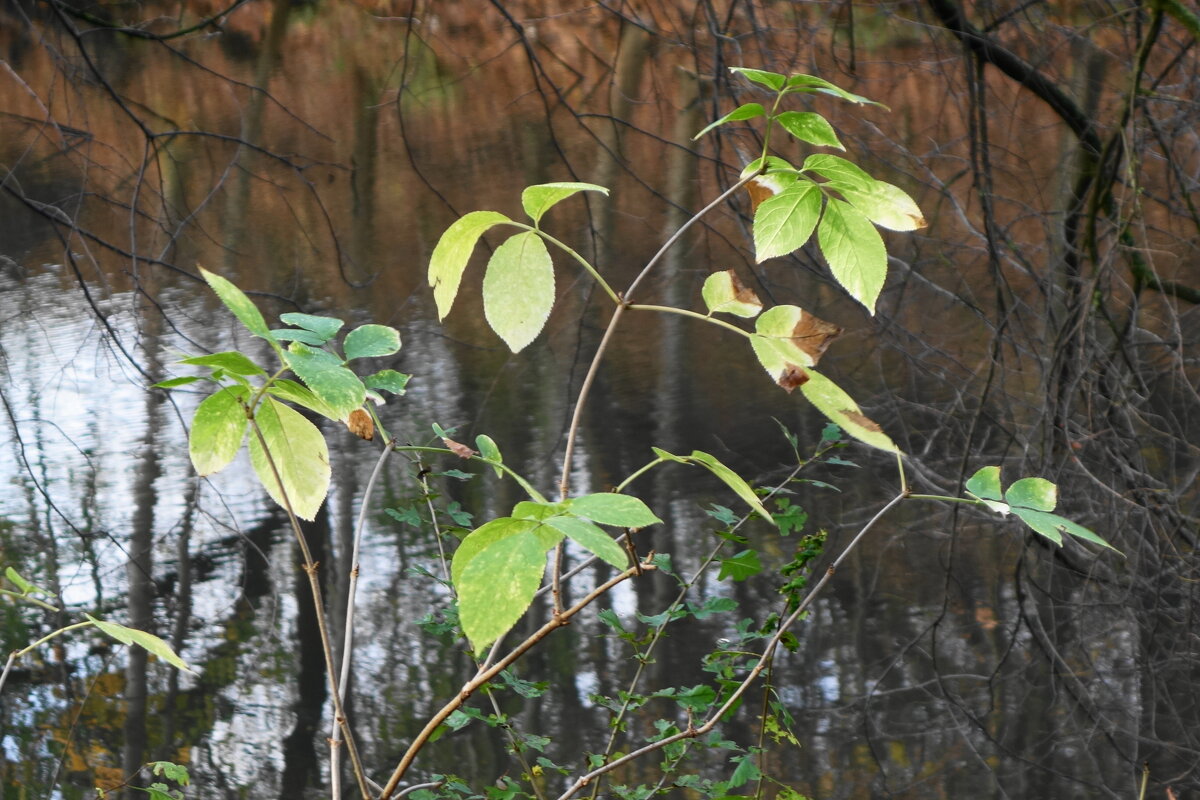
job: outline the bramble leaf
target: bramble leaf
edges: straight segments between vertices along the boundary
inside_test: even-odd
[[[607,196],[610,191],[606,188],[595,184],[578,182],[556,182],[529,186],[523,191],[521,200],[523,208],[537,227],[541,218],[551,207],[581,191],[594,191],[599,192]]]
[[[255,419],[280,478],[278,482],[258,436],[251,432],[249,446],[252,466],[269,495],[280,505],[286,508],[284,493],[291,504],[292,511],[300,518],[312,521],[328,492],[331,472],[327,447],[324,437],[315,425],[298,412],[268,396],[257,408]]]
[[[231,463],[241,446],[249,422],[243,402],[249,397],[249,390],[242,386],[231,386],[220,389],[200,403],[193,417],[189,438],[189,454],[193,465],[199,475],[204,476],[216,473]]]
[[[483,297],[485,316],[490,326],[506,343],[514,353],[519,352],[537,337],[549,316],[555,297],[553,265],[543,240],[535,233],[529,231],[512,236],[497,248],[489,261],[483,284]]]
[[[443,320],[451,308],[458,291],[463,273],[478,240],[487,230],[495,225],[512,221],[506,216],[498,212],[488,211],[475,211],[467,214],[452,224],[443,234],[432,253],[428,272],[428,283],[433,288],[439,320]]]

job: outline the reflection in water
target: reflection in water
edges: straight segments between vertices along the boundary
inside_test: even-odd
[[[215,28],[160,42],[94,29],[79,41],[52,7],[8,8],[0,37],[7,80],[0,123],[0,375],[6,419],[0,453],[0,558],[54,591],[71,613],[44,617],[5,610],[2,647],[10,650],[93,611],[167,637],[198,673],[187,677],[86,634],[63,639],[22,662],[0,705],[1,795],[82,797],[123,780],[150,757],[188,763],[198,796],[325,796],[329,711],[310,597],[281,514],[256,489],[245,461],[207,482],[191,474],[184,425],[202,394],[147,390],[184,353],[244,348],[268,357],[190,277],[197,262],[220,266],[274,316],[295,309],[399,326],[405,349],[389,366],[416,374],[408,394],[380,412],[402,441],[428,442],[435,421],[467,440],[486,431],[538,487],[553,487],[570,403],[608,313],[565,259],[558,264],[560,302],[538,342],[512,357],[480,321],[477,263],[446,326],[436,323],[422,276],[432,242],[456,214],[483,207],[517,215],[522,182],[601,178],[614,197],[571,200],[546,222],[623,286],[686,215],[730,180],[734,152],[757,147],[748,133],[688,142],[704,120],[754,97],[724,76],[729,62],[836,73],[847,46],[858,71],[838,78],[897,110],[856,109],[866,123],[841,119],[852,157],[918,194],[934,225],[928,236],[889,239],[895,259],[879,319],[869,319],[829,285],[813,252],[756,266],[748,254],[745,208],[733,203],[682,240],[639,299],[687,305],[710,270],[734,267],[771,302],[795,302],[850,329],[823,362],[905,448],[920,488],[950,492],[980,464],[1005,462],[1007,477],[1042,472],[1061,482],[1070,513],[1116,539],[1127,561],[1029,544],[1013,526],[930,506],[904,506],[844,566],[773,668],[770,692],[794,715],[801,745],[768,748],[770,774],[813,797],[1130,796],[1138,764],[1152,760],[1154,781],[1194,787],[1198,721],[1194,648],[1195,368],[1178,355],[1196,323],[1160,294],[1133,295],[1123,261],[1103,261],[1084,285],[1058,273],[1060,218],[1080,154],[1047,109],[977,64],[936,69],[952,53],[936,35],[923,51],[902,19],[873,19],[846,45],[847,21],[807,6],[739,9],[689,28],[652,2],[622,20],[604,6],[514,16],[456,3],[365,11],[356,5],[280,2],[241,5]],[[431,530],[384,513],[429,515],[416,476],[428,469],[431,490],[475,519],[438,517],[443,526],[473,527],[521,500],[512,483],[443,459],[395,459],[368,511],[350,711],[372,776],[383,778],[421,725],[474,671],[462,645],[437,629],[450,607]],[[630,317],[616,339],[585,416],[572,485],[601,492],[650,460],[650,444],[680,453],[702,448],[765,484],[793,460],[773,417],[813,447],[824,423],[813,410],[775,390],[741,343],[680,320]],[[626,690],[637,666],[628,643],[592,612],[527,656],[514,677],[550,685],[539,698],[496,690],[516,734],[550,736],[546,757],[573,768],[611,735],[601,698]],[[644,533],[638,547],[671,554],[678,573],[690,576],[716,542],[708,503],[736,504],[716,481],[678,464],[633,485],[668,524]],[[736,612],[679,622],[645,668],[651,685],[711,682],[702,660],[715,640],[737,641],[740,619],[763,620],[782,600],[767,582],[718,583],[707,578],[695,598],[732,597]],[[855,447],[808,472],[792,497],[838,549],[892,491],[890,465]],[[349,534],[375,450],[328,425],[337,483],[310,535],[336,627],[343,616]],[[435,743],[418,761],[419,777],[454,771],[482,785],[521,772],[501,734],[477,722]],[[1084,65],[1064,64],[1045,39],[1007,42],[1061,80],[1086,88],[1089,111],[1105,115],[1128,83],[1123,71],[1093,68],[1126,46],[1105,40]],[[652,574],[619,589],[609,603],[624,627],[663,610],[678,589],[670,575]],[[1112,245],[1113,252],[1186,252],[1187,221],[1145,193],[1143,247]],[[763,695],[757,690],[722,735],[750,745]],[[796,545],[758,526],[746,533],[776,565],[788,562]],[[1185,50],[1155,66],[1171,91],[1187,97]],[[610,574],[590,565],[566,591],[576,599]],[[728,752],[702,755],[697,771],[727,778]],[[654,758],[616,776],[623,783],[657,779]],[[647,717],[633,721],[622,751],[654,732]],[[1055,360],[1069,336],[1083,337],[1075,361]],[[677,706],[657,699],[648,708],[682,723]],[[1073,318],[1087,292],[1103,313]],[[1167,192],[1171,182],[1150,171],[1137,180]],[[547,617],[539,604],[513,638]],[[1184,118],[1157,118],[1166,129],[1190,131]],[[1099,22],[1075,38],[1112,33]],[[487,696],[470,707],[494,714]]]

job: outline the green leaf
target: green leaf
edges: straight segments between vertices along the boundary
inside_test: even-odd
[[[781,74],[743,67],[731,67],[730,71],[736,74],[739,74],[751,81],[767,87],[774,91],[778,91],[784,87],[786,78]]]
[[[859,95],[851,93],[821,78],[805,74],[794,74],[786,80],[786,89],[803,92],[818,92],[832,95],[856,104],[868,104],[878,106],[886,109],[887,106]]]
[[[845,150],[831,124],[822,115],[812,112],[786,111],[776,116],[775,120],[790,134],[801,141],[819,146],[833,147],[841,150]]]
[[[294,341],[285,352],[285,358],[290,369],[295,372],[314,394],[331,408],[340,418],[344,418],[353,410],[361,407],[365,398],[365,387],[362,382],[353,372],[346,368],[336,356],[324,350],[316,349]]]
[[[773,517],[762,504],[755,492],[739,475],[710,454],[695,449],[688,457],[677,456],[655,447],[651,449],[661,458],[682,463],[697,464],[704,467],[721,480],[765,520],[774,524]]]
[[[479,654],[489,645],[510,630],[523,615],[531,603],[541,582],[546,566],[546,549],[541,540],[528,530],[498,540],[481,549],[460,569],[456,565],[454,583],[458,594],[459,616],[464,631],[474,651]],[[531,525],[538,525],[531,521],[521,521]],[[460,548],[470,540],[470,535]]]
[[[387,356],[394,354],[402,347],[398,330],[389,326],[374,324],[365,324],[350,332],[345,338],[343,346],[346,362],[358,358]]]
[[[533,222],[536,227],[545,212],[558,203],[581,191],[594,191],[599,192],[607,196],[610,191],[606,188],[595,184],[576,182],[556,182],[527,187],[522,193],[522,206]]]
[[[546,519],[544,523],[619,570],[625,570],[629,565],[629,557],[623,547],[603,530],[590,522],[573,516],[554,516]]]
[[[1013,507],[1011,511],[1036,532],[1060,546],[1062,545],[1062,536],[1059,523],[1067,521],[1062,518],[1049,513],[1026,508]]]
[[[705,280],[702,290],[702,296],[710,314],[719,313],[727,313],[744,318],[753,318],[761,311],[763,304],[754,291],[744,285],[733,269],[712,273]]]
[[[301,384],[287,379],[277,379],[271,383],[267,390],[268,394],[298,405],[335,421],[340,421],[344,416],[319,398],[309,389]]]
[[[845,188],[866,191],[872,190],[878,182],[873,177],[849,160],[832,154],[820,153],[808,156],[802,167],[803,172],[815,172],[830,181],[834,187],[841,191]]]
[[[293,512],[302,519],[313,520],[328,491],[331,472],[326,442],[318,428],[297,411],[268,396],[259,406],[255,418],[275,466],[279,473],[282,485],[276,479],[257,435],[251,432],[249,446],[251,463],[264,487],[276,502],[285,507],[284,492],[290,501]]]
[[[205,379],[197,376],[182,376],[165,380],[152,384],[151,388],[155,388],[168,389],[190,384]]]
[[[524,232],[511,237],[497,248],[489,261],[483,284],[483,296],[485,316],[490,326],[506,343],[514,353],[519,352],[540,333],[551,311],[555,297],[553,265],[543,240],[535,232]]]
[[[597,493],[574,498],[567,502],[571,512],[604,525],[638,528],[663,522],[640,499],[627,495],[612,493]]]
[[[721,559],[721,568],[718,576],[718,580],[729,578],[735,581],[741,581],[758,574],[762,571],[762,565],[757,552],[753,550],[744,550],[729,558]]]
[[[979,469],[966,483],[965,488],[969,493],[982,500],[1002,501],[1003,497],[1000,478],[1001,471],[999,466],[987,466]]]
[[[307,330],[292,328],[285,328],[283,329],[274,329],[271,331],[276,340],[281,341],[298,341],[310,346],[319,347],[325,344],[329,340],[319,335]]]
[[[763,776],[756,762],[758,758],[754,753],[734,757],[732,760],[739,763],[728,783],[728,788],[736,788],[753,781],[757,781]]]
[[[831,181],[829,185],[838,190],[848,202],[875,224],[893,231],[910,231],[925,227],[927,223],[915,201],[900,188],[886,182],[876,181],[868,190],[855,186],[844,186],[837,182]]]
[[[343,321],[336,318],[289,312],[280,315],[280,320],[286,324],[301,328],[311,332],[321,339],[320,344],[332,339],[344,325]]]
[[[848,293],[874,314],[876,302],[884,284],[887,271],[886,250],[882,239],[868,218],[844,201],[830,197],[817,231],[818,242],[835,278]]]
[[[152,769],[153,774],[157,776],[161,775],[174,782],[182,786],[186,786],[190,784],[190,776],[186,767],[169,761],[156,761],[149,764]]]
[[[368,389],[381,389],[397,395],[403,395],[406,391],[406,386],[412,376],[390,369],[384,369],[365,377],[361,380]]]
[[[756,333],[750,337],[751,346],[763,367],[774,380],[789,391],[801,384],[804,373],[794,368],[815,366],[831,341],[841,334],[842,328],[827,322],[794,305],[781,305],[769,309],[756,320]]]
[[[97,619],[85,613],[86,618],[108,636],[126,645],[136,644],[152,654],[180,669],[189,672],[193,672],[190,668],[170,647],[166,642],[152,634],[134,629],[121,625]]]
[[[463,273],[479,239],[487,230],[495,225],[512,221],[500,212],[486,211],[475,211],[467,214],[452,224],[443,234],[432,253],[428,274],[429,285],[433,288],[439,319],[444,319],[452,306],[458,291]]]
[[[50,592],[26,579],[12,567],[8,566],[5,570],[5,576],[12,584],[18,588],[23,595],[28,595],[39,594],[43,596],[50,597],[54,596]]]
[[[457,586],[462,572],[473,558],[480,552],[498,541],[520,534],[530,532],[540,524],[540,518],[516,517],[501,517],[486,523],[465,536],[453,555],[451,563],[451,579],[453,584]],[[518,508],[525,504],[518,504]]]
[[[1037,477],[1026,477],[1018,480],[1011,484],[1005,493],[1005,499],[1009,505],[1015,507],[1019,506],[1042,512],[1050,512],[1054,510],[1057,504],[1057,485],[1043,478]]]
[[[713,129],[729,122],[750,119],[763,116],[767,113],[761,104],[754,102],[744,104],[715,121],[706,126],[693,137],[693,141],[697,140]]]
[[[805,397],[824,415],[852,437],[864,443],[882,450],[899,453],[899,449],[877,424],[865,416],[855,401],[839,387],[826,377],[811,369],[804,370],[808,379],[799,385]]]
[[[194,467],[200,476],[206,476],[218,472],[231,462],[240,448],[249,422],[243,402],[249,397],[249,391],[243,386],[233,386],[220,389],[200,403],[193,417],[189,438],[189,454]]]
[[[275,341],[260,311],[244,293],[228,280],[199,266],[201,275],[226,307],[236,316],[251,333],[274,343]]]
[[[560,504],[529,501],[522,501],[515,505],[511,513],[512,518],[541,521],[557,514],[563,513],[563,508]]]
[[[192,365],[209,367],[215,369],[221,369],[233,374],[246,376],[259,375],[267,375],[266,371],[240,352],[234,351],[225,352],[183,359],[180,363]]]
[[[716,691],[710,686],[702,684],[687,688],[682,688],[671,695],[667,695],[681,706],[695,713],[702,713],[711,708],[715,703],[717,698]]]
[[[485,434],[481,434],[476,437],[476,446],[482,458],[497,462],[503,463],[503,457],[498,447],[492,438]],[[504,470],[497,466],[493,466],[495,473],[498,478],[503,478],[504,474]]]
[[[821,215],[822,192],[816,184],[807,180],[798,180],[778,193],[762,201],[755,212],[753,230],[755,245],[756,261],[760,263],[770,258],[788,254],[802,247],[808,240]]]

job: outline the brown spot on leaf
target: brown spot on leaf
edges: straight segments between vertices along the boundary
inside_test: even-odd
[[[778,378],[777,383],[789,393],[796,388],[801,386],[809,380],[809,376],[803,368],[793,364],[787,364],[784,370]]]
[[[359,408],[352,411],[349,416],[346,422],[348,428],[350,432],[362,439],[369,441],[373,439],[374,433],[374,424],[369,413],[363,409]]]
[[[754,291],[745,285],[733,269],[727,270],[726,271],[730,278],[735,298],[738,302],[756,305],[762,307],[762,302]]]
[[[461,458],[467,459],[477,454],[477,452],[466,445],[447,438],[442,438],[443,444],[450,450]]]
[[[792,331],[792,339],[796,347],[809,356],[812,360],[812,365],[815,366],[831,342],[844,331],[841,327],[823,320],[808,312],[803,312]]]
[[[777,189],[772,183],[760,176],[752,179],[747,183],[745,187],[749,195],[751,203],[751,212],[756,211],[759,205],[764,201],[777,193]]]
[[[842,409],[841,413],[845,416],[847,420],[870,432],[883,432],[878,424],[858,412],[847,409]]]

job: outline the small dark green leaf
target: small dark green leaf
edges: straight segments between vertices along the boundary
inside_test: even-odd
[[[362,379],[365,386],[369,389],[381,389],[397,395],[405,394],[407,384],[412,376],[392,369],[385,369],[367,376]]]
[[[280,315],[280,320],[286,324],[301,328],[311,332],[322,340],[317,344],[322,344],[334,337],[345,323],[340,319],[329,317],[290,312]]]
[[[758,574],[762,571],[762,565],[757,552],[753,550],[743,550],[732,557],[721,560],[721,568],[718,576],[718,580],[729,578],[735,581],[741,581]]]
[[[343,350],[347,361],[359,358],[388,356],[397,352],[402,347],[398,331],[394,328],[387,326],[375,324],[365,324],[348,333],[343,343]]]

